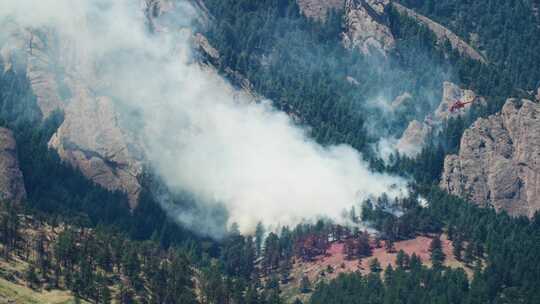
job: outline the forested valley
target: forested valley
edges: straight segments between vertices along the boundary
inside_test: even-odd
[[[139,204],[131,211],[125,193],[107,191],[61,160],[47,143],[64,118],[59,110],[43,121],[26,75],[9,70],[0,75],[0,125],[13,131],[17,144],[17,153],[28,197],[22,205],[2,201],[0,211],[0,297],[6,284],[21,284],[34,291],[59,290],[69,293],[69,303],[225,303],[230,304],[327,303],[449,303],[540,303],[540,212],[531,218],[514,216],[479,206],[444,192],[438,187],[446,155],[458,152],[462,133],[477,119],[499,112],[508,97],[526,97],[540,85],[540,20],[527,5],[538,2],[489,0],[484,2],[403,0],[399,2],[449,27],[462,37],[479,36],[476,47],[489,59],[487,64],[462,57],[448,46],[437,45],[435,35],[421,24],[390,7],[387,12],[389,27],[396,38],[396,47],[386,58],[370,57],[344,48],[339,38],[343,30],[343,11],[331,11],[323,23],[303,16],[296,0],[203,0],[213,20],[208,26],[200,25],[200,30],[221,55],[215,68],[227,78],[231,69],[249,81],[254,92],[271,100],[275,107],[296,118],[321,145],[348,144],[361,152],[373,171],[399,175],[409,180],[409,197],[394,199],[384,196],[365,200],[344,211],[342,224],[325,218],[273,229],[260,223],[252,235],[243,235],[233,222],[222,239],[199,235],[178,223],[165,212],[150,189],[161,181],[146,167]],[[394,153],[389,160],[383,160],[374,146],[381,138],[401,134],[410,120],[421,119],[436,108],[443,80],[473,89],[487,99],[486,105],[474,105],[468,114],[450,119],[429,135],[429,142],[415,158]],[[415,103],[389,118],[371,102],[382,95],[390,100],[406,90],[415,96]],[[321,257],[330,256],[337,243],[343,250],[343,261],[308,274],[299,269],[317,264]],[[429,240],[427,258],[396,249],[399,244],[422,237]],[[180,195],[173,198],[177,207],[192,208],[191,198]],[[391,265],[380,263],[375,252],[391,253]]]

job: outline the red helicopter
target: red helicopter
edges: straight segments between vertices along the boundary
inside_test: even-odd
[[[466,101],[458,100],[453,104],[451,106],[449,110],[453,113],[463,108],[468,104],[469,104],[473,103],[476,99],[476,96],[474,99],[470,101]]]

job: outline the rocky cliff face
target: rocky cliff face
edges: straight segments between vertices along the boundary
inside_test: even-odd
[[[137,177],[142,173],[142,165],[140,161],[140,155],[136,150],[136,146],[122,130],[112,102],[109,98],[101,96],[97,97],[81,88],[65,111],[65,120],[49,142],[49,146],[57,151],[62,159],[81,171],[85,176],[103,187],[112,191],[122,191],[128,195],[131,207],[136,206],[141,188]]]
[[[480,61],[484,63],[487,61],[484,56],[467,43],[454,33],[448,29],[436,22],[424,16],[419,14],[414,11],[403,6],[396,2],[392,2],[392,5],[402,14],[408,15],[410,17],[427,26],[436,36],[439,44],[449,41],[453,49],[457,50],[462,56],[466,56],[472,59]]]
[[[360,50],[363,54],[371,54],[375,51],[381,54],[386,55],[389,51],[395,47],[395,40],[388,26],[384,12],[385,7],[391,2],[388,0],[347,0],[345,3],[345,19],[346,31],[343,35],[343,43],[347,48]]]
[[[324,21],[331,10],[342,10],[345,4],[345,0],[298,0],[298,4],[301,12],[306,16],[315,20]]]
[[[387,24],[386,17],[384,11],[391,1],[387,0],[298,0],[298,4],[302,13],[306,16],[315,20],[324,21],[326,17],[331,10],[344,10],[344,21],[346,29],[342,36],[343,45],[350,49],[358,49],[364,54],[369,55],[374,51],[384,55],[395,46],[395,40]]]
[[[535,211],[540,210],[540,104],[527,100],[509,99],[504,106],[501,113],[485,119],[479,119],[470,129],[466,130],[461,140],[461,147],[458,155],[451,155],[446,158],[440,186],[448,192],[469,199],[482,206],[492,206],[498,210],[504,210],[513,215],[520,215],[533,216]]]
[[[426,140],[432,128],[431,126],[425,123],[422,123],[416,120],[414,120],[409,123],[408,128],[404,132],[402,136],[399,140],[397,144],[397,149],[400,153],[408,156],[413,157],[417,155],[421,152],[423,147],[425,146]]]
[[[9,33],[7,41],[0,49],[0,55],[5,65],[5,70],[13,69],[19,72],[25,72],[30,82],[34,95],[36,96],[38,105],[44,117],[48,117],[54,110],[62,109],[64,104],[61,97],[62,88],[62,84],[55,69],[59,55],[59,44],[53,43],[55,40],[54,34],[44,29],[39,31],[26,29],[17,28],[15,24],[5,24],[6,33]]]
[[[16,144],[15,140],[11,131],[4,128],[0,128],[0,200],[4,200],[16,202],[20,202],[26,198],[26,194],[22,172],[20,170],[17,157]]]
[[[38,105],[45,119],[55,110],[64,111],[64,121],[49,142],[49,147],[57,151],[62,160],[81,171],[83,175],[108,190],[125,192],[129,199],[130,205],[133,209],[137,204],[141,188],[138,178],[142,173],[144,160],[141,145],[125,127],[112,99],[106,96],[109,84],[102,80],[94,62],[87,62],[84,50],[59,34],[45,29],[22,28],[13,23],[9,23],[3,28],[9,38],[0,48],[0,54],[6,68],[26,73],[30,79],[32,91],[37,97]],[[168,18],[158,21],[157,17],[176,8],[173,0],[143,0],[147,25],[152,32],[168,31],[169,22],[174,26],[175,18]],[[209,70],[220,65],[220,53],[209,44],[207,39],[201,35],[194,35],[193,43],[210,59]],[[198,10],[197,21],[203,25],[212,19],[202,0],[189,0]],[[241,92],[249,95],[251,91],[251,83],[237,72],[227,69],[226,73],[232,74],[236,86],[245,89]]]
[[[442,45],[448,41],[453,49],[457,50],[461,55],[485,63],[486,59],[482,54],[450,30],[440,24],[401,5],[393,1],[387,0],[297,0],[301,11],[305,15],[310,18],[323,21],[330,10],[337,10],[344,9],[344,23],[346,28],[342,38],[345,47],[352,49],[357,49],[366,55],[370,54],[374,51],[385,55],[395,47],[395,40],[388,26],[387,17],[385,10],[390,4],[401,14],[406,15],[427,26],[435,35],[439,44]]]
[[[133,208],[137,204],[140,187],[137,177],[143,171],[137,153],[133,152],[135,146],[119,125],[111,100],[98,94],[103,85],[91,63],[85,60],[77,46],[67,39],[62,39],[58,34],[47,29],[23,29],[10,23],[7,31],[9,39],[1,46],[1,54],[6,69],[12,69],[16,72],[26,72],[44,119],[57,109],[63,111],[65,120],[50,141],[50,147],[57,151],[62,160],[81,170],[85,176],[109,190],[126,192]]]

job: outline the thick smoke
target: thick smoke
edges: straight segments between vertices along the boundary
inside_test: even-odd
[[[177,1],[166,20],[155,33],[150,33],[141,2],[126,0],[66,0],[46,1],[24,0],[3,0],[0,9],[0,18],[7,17],[18,26],[54,30],[62,41],[69,41],[71,57],[64,59],[77,61],[77,74],[99,94],[106,94],[114,99],[124,119],[131,119],[130,126],[138,126],[130,131],[139,137],[148,160],[170,189],[188,192],[203,206],[224,205],[230,215],[229,222],[237,222],[243,232],[249,232],[259,220],[270,226],[293,224],[301,220],[322,216],[338,219],[342,211],[370,196],[387,192],[395,196],[404,190],[404,181],[390,176],[372,173],[358,152],[346,145],[324,147],[311,140],[304,128],[298,126],[284,113],[276,110],[269,101],[255,102],[234,89],[214,71],[195,62],[191,53],[191,33],[188,28],[195,11],[187,2]],[[178,220],[193,225],[195,221],[187,215],[174,214]]]

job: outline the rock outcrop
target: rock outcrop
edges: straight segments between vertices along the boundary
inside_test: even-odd
[[[444,82],[441,102],[435,112],[426,116],[423,122],[415,121],[411,121],[396,145],[397,150],[401,153],[410,157],[414,157],[418,155],[426,143],[427,137],[431,130],[450,118],[466,114],[474,103],[478,102],[485,104],[485,98],[476,95],[475,91],[463,89],[456,85],[450,82]],[[412,96],[408,92],[397,97],[391,105],[393,109],[398,109],[408,102],[412,101]],[[459,100],[471,103],[464,106],[464,108],[451,112],[450,107]]]
[[[122,191],[128,195],[131,207],[136,206],[141,188],[137,178],[142,172],[142,165],[139,160],[140,156],[135,144],[129,141],[129,137],[122,130],[113,103],[109,98],[92,96],[90,92],[80,88],[65,111],[65,120],[50,140],[49,146],[57,151],[62,159],[81,171],[85,176],[103,187],[112,191]]]
[[[84,175],[96,183],[109,190],[125,192],[128,196],[132,207],[136,205],[140,188],[137,178],[142,172],[142,167],[135,156],[127,152],[128,141],[117,122],[110,100],[102,97],[98,98],[89,93],[101,85],[95,76],[87,73],[85,62],[70,56],[65,56],[60,63],[60,54],[69,53],[69,42],[58,40],[53,33],[25,30],[16,32],[13,37],[23,40],[27,48],[17,49],[13,47],[21,44],[10,44],[10,50],[4,52],[4,57],[10,60],[12,69],[16,65],[22,65],[25,69],[44,119],[56,110],[63,110],[65,120],[50,142],[50,147],[57,151],[62,160],[81,170]],[[13,62],[14,54],[22,54],[22,62]]]
[[[127,194],[132,208],[136,206],[141,188],[138,178],[142,171],[140,147],[139,149],[130,135],[124,132],[113,106],[112,100],[99,94],[106,91],[107,83],[98,76],[93,62],[87,62],[83,50],[70,40],[46,28],[35,29],[27,28],[22,29],[15,24],[9,23],[6,31],[8,39],[1,47],[0,52],[5,68],[26,73],[44,119],[56,110],[62,110],[64,114],[64,121],[49,142],[49,146],[57,151],[62,160],[78,169],[87,177],[96,183],[111,191],[121,191]],[[168,9],[166,4],[159,6],[159,10]]]
[[[58,44],[52,43],[56,37],[49,31],[44,29],[39,31],[35,30],[23,29],[18,28],[13,24],[4,24],[6,27],[5,32],[9,33],[7,41],[3,44],[0,50],[0,54],[5,65],[5,70],[14,69],[16,72],[21,69],[25,72],[29,80],[33,92],[37,99],[37,103],[45,119],[56,110],[63,108],[64,104],[60,93],[66,90],[62,85],[58,71],[54,69],[57,67],[58,51]]]
[[[346,31],[342,38],[344,46],[350,49],[357,49],[367,55],[371,54],[375,51],[383,55],[385,55],[395,47],[395,40],[388,26],[384,11],[385,7],[389,4],[390,0],[346,0],[345,5],[345,18],[344,22],[346,27]]]
[[[216,49],[211,45],[206,37],[200,33],[196,33],[193,37],[193,42],[195,46],[195,47],[208,56],[209,60],[210,60],[214,63],[218,63],[221,57],[219,51]]]
[[[17,157],[16,142],[11,131],[4,128],[0,128],[0,200],[5,201],[20,202],[26,198],[26,193],[24,184],[23,175],[19,167],[19,163]]]
[[[192,37],[192,42],[196,50],[197,50],[203,55],[202,62],[204,67],[213,73],[223,65],[220,54],[218,50],[212,46],[206,37],[200,33],[195,33]],[[253,101],[264,99],[256,93],[252,83],[244,75],[237,71],[225,66],[223,66],[223,70],[234,87],[238,89],[230,93],[238,99],[243,99]]]
[[[527,100],[508,99],[500,114],[494,115],[486,119],[479,119],[472,127],[465,131],[461,141],[459,154],[447,156],[445,160],[444,171],[440,186],[448,192],[468,199],[482,206],[492,206],[498,210],[504,210],[513,215],[520,215],[533,216],[535,211],[540,210],[540,104]]]
[[[345,4],[345,0],[298,0],[298,3],[300,10],[306,17],[321,21],[324,21],[331,10],[342,10]]]
[[[458,51],[460,55],[465,56],[483,63],[487,62],[484,56],[473,47],[450,30],[427,17],[417,13],[394,1],[386,0],[297,0],[301,12],[308,17],[320,21],[324,21],[328,13],[332,10],[339,10],[344,9],[344,17],[345,31],[342,35],[342,39],[344,46],[350,49],[358,49],[365,55],[373,54],[374,50],[379,53],[385,55],[395,47],[395,39],[388,25],[387,16],[385,10],[390,4],[401,14],[406,15],[425,25],[435,34],[439,45],[443,45],[448,41],[453,49]]]
[[[461,88],[455,84],[450,82],[443,82],[443,93],[442,100],[439,106],[435,112],[435,118],[442,121],[447,119],[451,117],[456,117],[464,114],[469,111],[472,105],[476,102],[485,103],[485,99],[478,96],[474,91]],[[471,102],[462,108],[454,112],[449,111],[453,104],[458,101]]]
[[[426,25],[436,36],[439,44],[441,45],[447,41],[449,41],[453,49],[458,51],[460,55],[469,57],[474,60],[477,60],[483,63],[486,63],[486,60],[483,55],[454,33],[445,27],[438,23],[425,16],[421,15],[410,9],[403,6],[396,2],[392,2],[392,4],[400,14],[404,14],[416,20],[420,23]]]
[[[412,102],[413,100],[413,96],[408,92],[406,92],[398,96],[393,100],[391,104],[391,108],[394,110],[397,110],[406,106]]]
[[[413,157],[419,154],[422,150],[426,143],[426,140],[432,127],[426,123],[422,123],[416,120],[414,120],[409,123],[408,128],[404,132],[402,136],[399,140],[396,146],[397,149],[400,153],[410,157]]]

